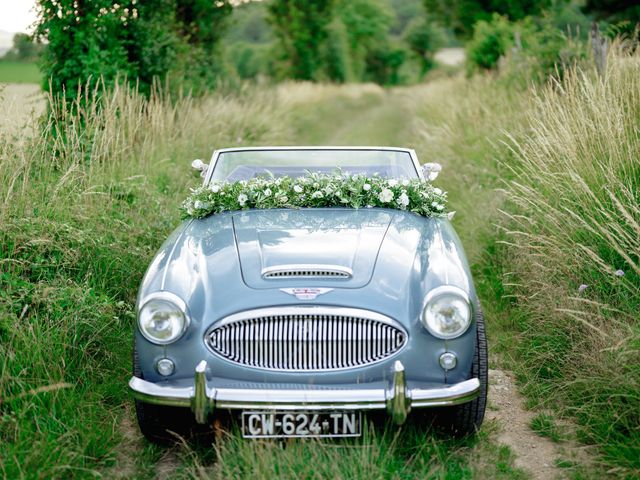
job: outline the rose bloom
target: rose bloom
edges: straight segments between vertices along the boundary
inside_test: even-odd
[[[392,191],[386,188],[380,192],[379,197],[380,202],[387,203],[394,199],[394,195]]]

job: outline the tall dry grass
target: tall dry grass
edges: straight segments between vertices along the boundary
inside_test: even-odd
[[[542,404],[559,403],[585,427],[581,432],[587,440],[599,444],[608,460],[626,474],[640,474],[640,324],[638,315],[640,297],[640,54],[630,52],[619,44],[610,56],[606,73],[601,79],[591,72],[573,71],[560,83],[553,83],[535,92],[533,109],[527,116],[529,131],[524,138],[508,140],[511,158],[504,163],[512,176],[505,189],[509,203],[504,224],[509,264],[508,280],[517,296],[517,305],[526,312],[524,340],[520,348],[528,384],[527,391]]]
[[[208,158],[214,147],[274,141],[286,134],[277,104],[267,94],[248,91],[234,97],[214,96],[199,100],[187,98],[170,99],[158,94],[149,99],[121,86],[110,92],[91,92],[74,104],[49,98],[49,114],[41,119],[40,134],[8,135],[0,132],[0,444],[0,478],[62,478],[99,476],[99,470],[115,461],[115,449],[123,434],[119,426],[125,413],[121,406],[129,401],[125,387],[129,374],[134,302],[139,282],[151,258],[169,232],[179,223],[178,205],[198,179],[188,166],[194,157]]]

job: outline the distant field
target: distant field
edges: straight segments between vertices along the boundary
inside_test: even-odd
[[[0,61],[0,83],[39,83],[41,79],[39,70],[36,64],[32,63],[28,63],[8,61]]]
[[[29,84],[25,83],[21,84],[3,84],[0,79],[0,137],[3,134],[15,134],[21,132],[26,128],[30,131],[35,124],[39,115],[45,110],[45,102],[44,95],[41,93],[39,85],[33,83]]]

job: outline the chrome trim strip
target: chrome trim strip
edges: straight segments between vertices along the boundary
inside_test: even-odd
[[[397,424],[402,424],[411,409],[455,405],[471,401],[480,394],[480,381],[476,377],[456,384],[426,389],[417,388],[411,389],[407,387],[404,368],[401,362],[395,362],[390,388],[315,390],[232,388],[221,388],[209,387],[206,383],[206,363],[204,359],[196,368],[194,379],[194,387],[175,387],[149,382],[133,376],[129,382],[129,388],[136,399],[151,404],[191,408],[198,422],[205,423],[212,412],[216,409],[243,410],[262,409],[283,411],[292,410],[316,411],[321,410],[386,410]]]
[[[272,370],[276,368],[283,371],[304,373],[348,370],[373,365],[392,358],[399,354],[408,344],[408,332],[401,324],[387,316],[372,311],[354,308],[313,305],[298,305],[294,306],[270,307],[244,311],[233,314],[215,323],[205,331],[203,340],[208,350],[221,360],[246,367],[262,370]],[[274,346],[278,355],[278,365],[271,364],[264,366],[264,351],[260,351],[259,341],[243,341],[247,338],[259,338],[264,340],[266,336],[260,336],[254,323],[247,326],[248,331],[241,338],[237,328],[224,330],[224,326],[257,320],[271,318],[270,324],[275,323],[277,329]],[[375,321],[381,328],[382,341],[380,352],[392,352],[366,362],[359,362],[364,356],[363,341],[356,341],[363,338],[361,322]],[[307,332],[308,338],[300,343],[306,344],[314,340],[313,346],[318,348],[318,366],[313,368],[315,359],[300,366],[297,361],[303,350],[296,347],[295,342],[300,332],[295,328],[295,318],[313,316],[312,327]],[[337,322],[335,317],[345,317],[359,321]],[[229,357],[219,352],[226,349],[233,350],[234,356]],[[342,366],[335,367],[337,355],[343,355]],[[225,338],[231,329],[232,342],[228,342]],[[342,339],[342,345],[338,349],[337,335]],[[398,335],[402,335],[402,343],[397,344]],[[216,330],[223,330],[222,334],[216,335]]]
[[[271,279],[284,278],[316,278],[320,277],[343,278],[349,278],[353,276],[353,269],[337,265],[313,264],[284,264],[262,268],[261,273],[262,277]]]

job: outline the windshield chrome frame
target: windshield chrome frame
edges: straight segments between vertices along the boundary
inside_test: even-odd
[[[258,151],[292,151],[296,150],[305,151],[321,150],[352,151],[383,151],[404,152],[409,154],[419,179],[424,180],[423,173],[418,159],[414,149],[394,147],[354,146],[275,146],[273,147],[237,147],[220,149],[213,152],[212,156],[203,185],[208,185],[211,181],[217,163],[221,154],[229,152]]]

